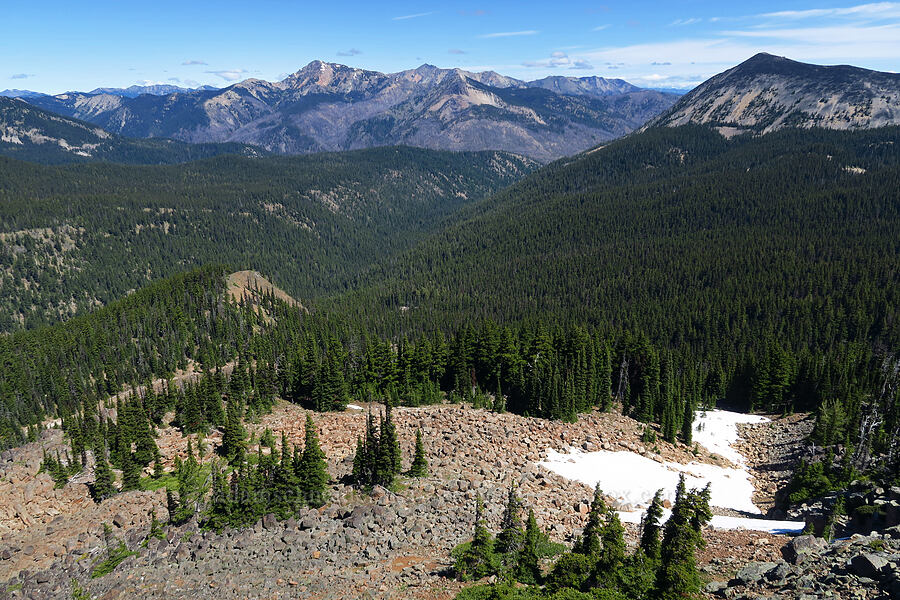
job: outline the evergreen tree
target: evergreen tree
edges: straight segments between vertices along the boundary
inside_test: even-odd
[[[663,514],[662,495],[662,490],[658,490],[654,496],[648,508],[643,517],[641,530],[640,547],[648,558],[654,561],[659,559],[661,548],[660,532],[661,528],[660,522]]]
[[[373,486],[376,482],[376,466],[380,449],[379,438],[373,415],[370,412],[367,417],[366,426],[366,433],[364,439],[358,439],[356,454],[354,458],[353,479],[358,485],[366,487]]]
[[[172,520],[174,524],[181,524],[190,519],[196,512],[205,496],[207,489],[202,478],[200,466],[194,456],[189,440],[189,451],[186,460],[182,462],[176,458],[175,474],[178,484],[178,499],[176,511]]]
[[[522,583],[531,584],[538,584],[541,579],[541,572],[539,564],[541,547],[546,543],[546,535],[540,530],[535,517],[533,509],[529,509],[528,516],[526,523],[523,544],[516,567],[516,579]]]
[[[240,400],[235,397],[233,397],[228,400],[226,422],[222,439],[222,452],[227,462],[231,465],[239,464],[243,459],[246,450],[245,439],[246,435],[242,423],[242,414],[243,412]]]
[[[132,453],[129,451],[124,453],[122,468],[122,492],[140,489],[140,481],[141,471],[140,466]]]
[[[672,514],[665,526],[661,554],[661,561],[656,580],[656,595],[662,600],[670,600],[697,597],[701,590],[701,579],[696,563],[696,549],[703,547],[702,528],[712,517],[709,507],[709,485],[702,491],[694,490],[686,491],[683,474],[676,489],[676,500],[672,510]]]
[[[299,484],[302,495],[308,505],[314,507],[322,506],[327,500],[327,486],[329,479],[325,454],[320,448],[316,428],[311,415],[307,413],[306,417],[304,449],[300,461]]]
[[[233,505],[230,488],[228,484],[228,480],[217,462],[214,462],[211,467],[211,493],[209,506],[206,518],[206,525],[212,529],[219,532],[226,526],[231,524]]]
[[[494,548],[497,554],[504,572],[509,575],[514,575],[514,570],[524,543],[524,533],[522,529],[521,514],[522,507],[521,500],[517,497],[514,484],[510,484],[507,496],[507,502],[501,520],[501,530],[497,536]]]
[[[401,472],[401,455],[396,430],[392,420],[391,405],[388,401],[385,413],[381,420],[378,441],[378,447],[375,468],[375,483],[387,488],[391,486],[395,475]]]
[[[594,557],[598,556],[601,548],[601,542],[599,536],[601,532],[601,519],[607,509],[602,496],[602,491],[598,483],[595,488],[587,523],[582,533],[582,537],[573,548],[573,552]]]
[[[428,474],[428,463],[425,454],[421,428],[416,430],[416,437],[414,457],[412,464],[409,471],[409,475],[413,477],[426,477]]]
[[[597,564],[597,580],[611,582],[614,586],[621,567],[625,560],[625,551],[624,528],[617,513],[612,510],[608,510],[600,533],[601,547]]]
[[[688,445],[692,445],[692,432],[694,412],[694,408],[689,395],[686,395],[682,420],[681,431],[681,439],[684,444]]]
[[[455,569],[457,576],[464,580],[481,578],[493,574],[496,570],[496,557],[494,553],[494,541],[484,521],[484,504],[480,493],[476,499],[476,508],[473,538],[469,545],[456,562]]]
[[[106,457],[105,445],[95,447],[94,452],[95,464],[94,468],[95,480],[91,487],[91,493],[94,500],[99,503],[104,499],[114,494],[116,491],[113,484],[113,475]]]
[[[179,422],[183,432],[188,434],[198,432],[202,430],[204,426],[204,419],[196,385],[186,385],[184,391],[184,397],[182,413],[179,417]]]

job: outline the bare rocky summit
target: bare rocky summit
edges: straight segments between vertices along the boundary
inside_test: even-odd
[[[250,78],[220,90],[200,90],[164,95],[142,95],[134,98],[112,93],[69,93],[28,99],[39,107],[93,123],[111,132],[132,137],[167,137],[187,142],[240,142],[287,154],[331,151],[400,144],[447,150],[507,150],[545,161],[576,153],[632,131],[673,104],[677,95],[637,88],[623,81],[598,78],[551,77],[529,83],[492,72],[473,73],[457,69],[441,69],[430,65],[390,74],[315,61],[277,83]]]
[[[681,98],[673,107],[651,121],[647,126],[677,126],[689,124],[712,125],[728,136],[746,132],[765,133],[789,127],[840,129],[862,129],[900,124],[900,74],[879,72],[846,65],[826,66],[807,64],[768,54],[760,53],[740,64],[708,80]]]

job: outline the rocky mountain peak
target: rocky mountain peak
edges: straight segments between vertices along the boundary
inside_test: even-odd
[[[845,65],[827,66],[808,64],[765,53],[760,53],[738,65],[711,78],[687,94],[669,110],[647,125],[677,126],[690,123],[711,125],[727,136],[747,132],[764,133],[787,127],[820,127],[832,129],[858,129],[900,124],[900,74],[879,72]]]
[[[235,142],[251,144],[282,153],[302,153],[397,144],[456,150],[512,150],[540,160],[553,160],[629,132],[675,102],[672,95],[646,90],[647,98],[625,97],[617,104],[597,103],[598,83],[578,78],[565,78],[568,89],[549,89],[547,94],[512,94],[505,90],[539,86],[489,71],[478,73],[426,64],[409,70],[386,74],[316,59],[277,83],[252,78],[215,91],[195,91],[155,97],[144,95],[140,101],[123,96],[72,94],[29,99],[34,105],[64,115],[87,120],[117,134],[135,137],[169,137],[188,142]]]

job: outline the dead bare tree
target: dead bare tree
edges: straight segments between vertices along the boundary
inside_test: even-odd
[[[874,434],[884,422],[884,417],[895,397],[900,376],[900,361],[889,355],[882,363],[882,370],[883,380],[880,393],[868,402],[866,413],[860,421],[858,441],[853,460],[854,467],[861,471],[867,468],[871,459],[872,441]],[[898,432],[895,426],[889,448],[889,459],[893,465],[893,457],[897,454]]]
[[[628,386],[628,368],[629,368],[627,356],[623,354],[623,360],[620,367],[618,386],[615,400],[620,403],[624,403],[626,391]]]

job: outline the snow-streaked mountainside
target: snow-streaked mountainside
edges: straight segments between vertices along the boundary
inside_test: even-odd
[[[551,77],[529,83],[489,71],[477,73],[424,65],[415,69],[389,74],[315,61],[279,82],[249,79],[220,90],[199,90],[157,96],[145,94],[133,98],[112,93],[70,93],[28,99],[42,108],[97,124],[110,132],[133,137],[168,137],[188,142],[232,141],[257,145],[279,153],[304,153],[400,144],[451,150],[507,150],[545,161],[576,153],[634,130],[678,100],[676,95],[637,88],[623,81],[598,78]]]
[[[677,126],[691,123],[712,125],[725,135],[747,132],[764,133],[788,127],[843,129],[858,129],[900,124],[900,74],[873,71],[851,66],[823,66],[807,64],[768,54],[761,53],[734,67],[711,78],[684,96],[670,109],[654,119],[647,126]]]

